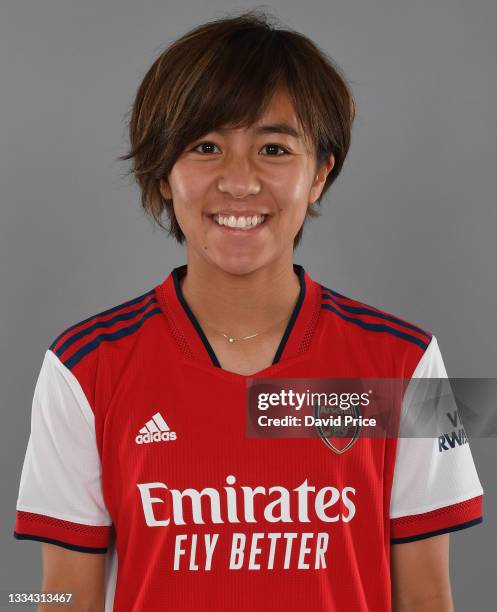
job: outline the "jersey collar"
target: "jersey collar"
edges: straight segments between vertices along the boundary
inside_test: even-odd
[[[216,367],[222,368],[209,342],[195,316],[188,305],[181,290],[180,279],[187,269],[185,264],[172,270],[168,277],[154,289],[161,309],[169,323],[172,334],[179,349],[185,356],[208,363]],[[300,284],[300,293],[289,321],[274,357],[272,365],[304,353],[308,348],[319,318],[321,294],[320,285],[311,279],[303,267],[297,264],[293,264],[295,271],[299,278]]]

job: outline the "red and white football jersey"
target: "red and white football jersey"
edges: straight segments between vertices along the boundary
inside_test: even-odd
[[[482,521],[482,489],[467,442],[441,452],[436,438],[359,438],[344,454],[334,453],[320,438],[260,439],[246,437],[246,385],[249,378],[443,378],[447,376],[436,338],[419,326],[335,292],[313,280],[301,266],[293,264],[302,290],[271,366],[249,377],[224,370],[182,294],[179,281],[187,266],[176,267],[161,284],[139,296],[68,327],[47,349],[34,392],[30,435],[21,476],[14,531],[14,537],[56,544],[74,550],[107,555],[106,611],[202,610],[229,611],[322,611],[386,612],[390,611],[390,545],[466,528]]]

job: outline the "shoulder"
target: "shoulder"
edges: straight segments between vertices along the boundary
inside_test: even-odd
[[[130,338],[139,334],[145,322],[161,312],[155,294],[155,287],[137,296],[94,314],[67,327],[53,339],[48,348],[66,368],[73,372],[100,356],[102,349],[105,345],[111,344],[115,347],[124,343],[126,338]]]
[[[347,296],[332,289],[321,283],[321,308],[325,319],[330,327],[332,335],[341,339],[345,344],[359,347],[372,357],[379,356],[382,361],[394,359],[398,363],[403,363],[407,370],[414,369],[418,362],[425,354],[429,355],[438,349],[434,333],[422,326],[396,313],[381,309],[357,298]]]
[[[405,341],[418,345],[424,350],[428,347],[433,336],[432,332],[396,314],[383,310],[354,298],[346,296],[321,284],[322,294],[321,306],[343,321],[362,330],[368,334],[383,333],[389,334]]]

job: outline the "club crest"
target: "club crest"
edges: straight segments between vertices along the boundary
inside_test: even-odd
[[[352,406],[344,410],[338,406],[322,406],[314,402],[313,407],[314,416],[316,420],[316,428],[320,437],[327,446],[334,452],[338,454],[343,454],[353,446],[359,437],[361,427],[359,424],[351,425],[345,425],[344,420],[347,415],[357,418],[361,416],[360,411],[358,406]]]

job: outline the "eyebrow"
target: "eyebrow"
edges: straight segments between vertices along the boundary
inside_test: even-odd
[[[277,123],[275,124],[265,124],[257,126],[255,129],[256,134],[263,134],[278,133],[285,134],[297,139],[300,139],[300,133],[296,129],[285,123]],[[224,133],[231,130],[227,128],[220,127],[213,132]]]

